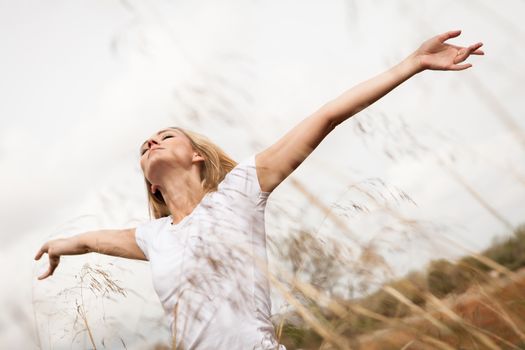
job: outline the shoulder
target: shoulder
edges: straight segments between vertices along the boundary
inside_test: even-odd
[[[219,184],[218,188],[229,187],[240,187],[244,186],[248,183],[252,183],[255,185],[259,184],[252,181],[256,179],[255,164],[255,154],[253,154],[247,157],[246,157],[239,162],[233,169],[228,172],[224,178]]]
[[[167,215],[166,217],[163,217],[147,221],[137,225],[136,229],[136,233],[140,235],[151,235],[156,233],[160,231],[167,224],[169,224],[170,219]]]
[[[225,177],[218,186],[218,191],[234,197],[242,197],[246,199],[250,199],[253,201],[259,202],[260,197],[267,197],[269,193],[262,192],[258,179],[255,160],[255,153],[242,159]]]

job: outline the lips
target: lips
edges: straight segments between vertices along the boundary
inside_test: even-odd
[[[152,152],[156,150],[162,149],[164,148],[158,147],[154,147],[156,148],[152,148],[149,150],[148,157],[149,159],[149,157]]]

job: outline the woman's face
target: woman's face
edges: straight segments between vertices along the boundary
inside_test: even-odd
[[[189,139],[183,133],[176,129],[164,129],[151,136],[149,139],[144,142],[140,149],[140,165],[145,177],[151,183],[157,183],[160,175],[166,170],[170,168],[181,168],[190,169],[194,159],[194,151]]]

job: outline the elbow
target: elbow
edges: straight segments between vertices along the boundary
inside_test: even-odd
[[[329,132],[335,129],[340,123],[340,118],[337,118],[337,115],[336,115],[331,107],[330,102],[329,102],[324,105],[321,108],[318,112],[322,117],[323,119],[327,120]]]
[[[90,253],[94,251],[93,248],[89,243],[84,237],[71,237],[76,239],[74,243],[76,247],[75,246],[75,250],[81,254]]]
[[[338,121],[331,119],[329,121],[329,125],[328,127],[330,132],[334,130],[340,123]]]
[[[326,119],[327,127],[326,125],[327,129],[326,135],[332,132],[341,122],[337,118],[333,117],[334,116],[330,114],[326,114],[324,118]]]

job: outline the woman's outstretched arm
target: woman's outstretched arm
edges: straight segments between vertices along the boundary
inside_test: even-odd
[[[257,174],[262,192],[270,192],[301,164],[304,160],[336,126],[373,103],[414,75],[425,70],[463,70],[473,66],[469,64],[460,64],[472,54],[483,55],[483,51],[479,50],[483,43],[477,43],[467,47],[456,46],[443,42],[459,35],[460,31],[456,30],[437,35],[426,41],[415,51],[397,65],[378,75],[353,87],[334,99],[328,102],[310,116],[305,119],[267,149],[256,155]]]
[[[414,75],[427,69],[434,70],[449,70],[456,71],[470,68],[473,64],[458,64],[468,58],[470,54],[483,55],[483,51],[479,50],[483,43],[477,43],[467,47],[460,47],[443,42],[459,35],[461,31],[451,31],[436,36],[424,42],[417,50],[395,66],[384,72],[344,92],[342,95],[330,102],[328,107],[330,115],[336,125],[339,124],[373,103],[402,83]]]
[[[92,231],[76,235],[69,238],[51,240],[45,243],[36,254],[35,260],[39,260],[44,253],[47,253],[49,257],[49,268],[45,273],[38,277],[39,280],[46,278],[52,274],[59,264],[61,255],[78,255],[93,252],[132,259],[143,260],[147,259],[135,240],[135,228],[128,228],[130,229]]]

